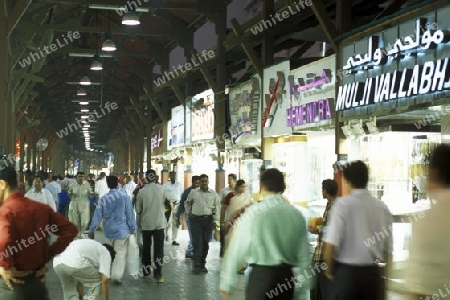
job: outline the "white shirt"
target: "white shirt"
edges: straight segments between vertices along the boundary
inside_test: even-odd
[[[434,192],[432,196],[436,203],[432,209],[411,216],[412,229],[409,250],[409,259],[406,263],[406,268],[404,272],[408,291],[421,295],[429,295],[438,294],[442,295],[440,291],[447,295],[445,287],[449,285],[450,281],[450,260],[448,256],[450,252],[450,240],[447,235],[450,231],[450,222],[449,218],[450,206],[450,189]],[[447,299],[445,296],[437,299]]]
[[[197,188],[192,190],[189,195],[185,203],[185,209],[187,214],[190,215],[202,216],[213,215],[214,222],[218,223],[220,220],[220,209],[221,205],[219,196],[214,190],[210,189],[204,192],[201,188]]]
[[[222,204],[226,196],[231,192],[233,192],[233,190],[228,186],[224,188],[222,188],[219,192],[219,196],[221,201],[221,205]]]
[[[126,194],[130,196],[130,200],[131,199],[133,198],[133,194],[132,194],[135,189],[137,185],[135,182],[132,181],[123,186],[123,190]]]
[[[178,182],[176,182],[173,184],[169,181],[163,185],[164,189],[172,195],[172,199],[173,198],[177,200],[174,202],[178,203],[180,201],[181,197],[182,194],[184,190],[182,185]]]
[[[138,226],[143,230],[149,230],[164,229],[167,225],[167,221],[165,215],[165,198],[169,199],[169,201],[174,202],[174,199],[171,194],[164,189],[162,185],[151,183],[145,185],[137,194],[136,212],[138,215]]]
[[[356,265],[373,265],[376,259],[384,260],[386,253],[392,253],[393,249],[393,241],[392,228],[393,218],[387,206],[378,199],[373,197],[367,189],[355,189],[347,196],[336,199],[333,204],[324,234],[323,241],[331,244],[337,247],[337,253],[335,259],[340,263]]]
[[[106,182],[106,177],[105,179],[101,179],[95,182],[95,193],[97,193],[99,199],[109,192],[109,189]]]
[[[58,199],[58,194],[61,193],[61,185],[55,181],[52,181],[46,185],[45,188],[50,191],[56,203],[58,203],[59,197]]]
[[[56,256],[53,261],[53,267],[63,264],[69,267],[80,269],[92,266],[100,271],[98,272],[110,279],[111,261],[111,256],[108,250],[100,243],[91,239],[79,239],[71,242],[67,248],[59,255]]]
[[[55,212],[57,211],[56,204],[51,192],[43,188],[39,193],[35,191],[34,187],[28,191],[24,196],[38,202],[49,205]]]

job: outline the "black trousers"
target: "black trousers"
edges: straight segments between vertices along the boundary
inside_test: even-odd
[[[209,243],[212,233],[212,225],[213,217],[211,216],[203,217],[205,216],[199,216],[191,215],[189,218],[191,229],[192,238],[193,254],[193,268],[201,268],[205,267],[207,254],[209,249]]]
[[[331,281],[326,277],[324,272],[323,271],[321,272],[317,272],[319,273],[314,276],[314,284],[315,282],[314,288],[310,290],[310,300],[326,300],[330,299],[330,295],[329,295],[331,287]],[[319,264],[319,265],[325,261],[312,261],[313,266],[314,268],[315,264]]]
[[[164,253],[164,229],[160,229],[158,230],[152,230],[150,231],[146,230],[142,230],[143,242],[142,262],[143,268],[143,275],[148,277],[153,269],[154,273],[154,278],[162,277],[162,269]],[[154,245],[153,262],[152,261],[151,249],[152,243],[153,238]]]
[[[220,256],[222,257],[224,255],[225,243],[225,228],[221,227],[220,232]]]
[[[0,277],[0,300],[37,300],[35,299],[43,300],[50,300],[49,295],[45,283],[42,283],[41,280],[34,275],[30,275],[25,277],[22,277],[19,279],[24,280],[24,284],[18,284],[12,283],[14,290],[12,291],[7,287],[2,277]]]
[[[294,275],[291,266],[287,265],[273,266],[262,266],[254,265],[249,276],[249,280],[246,289],[246,300],[261,300],[266,299],[289,300],[294,299],[295,285],[291,279]]]
[[[382,299],[382,295],[383,279],[380,274],[379,266],[356,266],[338,263],[337,262],[335,269],[335,275],[333,283],[332,281],[331,295],[330,300],[378,300]]]

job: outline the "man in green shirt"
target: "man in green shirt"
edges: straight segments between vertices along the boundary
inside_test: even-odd
[[[246,290],[246,300],[253,300],[270,298],[285,299],[293,299],[295,288],[301,288],[302,292],[309,290],[309,276],[299,275],[295,277],[292,268],[298,267],[300,272],[307,273],[310,263],[309,245],[307,241],[306,223],[302,214],[283,199],[282,194],[286,188],[283,175],[278,169],[268,169],[261,174],[260,183],[261,187],[262,201],[249,207],[247,211],[241,216],[237,223],[222,265],[220,285],[221,293],[223,300],[230,299],[228,294],[237,280],[237,272],[244,263],[248,263],[253,267]]]

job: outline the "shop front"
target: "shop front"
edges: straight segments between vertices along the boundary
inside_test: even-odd
[[[252,195],[259,192],[259,173],[262,165],[261,152],[261,121],[260,104],[261,94],[260,81],[259,77],[256,77],[230,90],[229,94],[230,124],[229,132],[231,136],[231,146],[226,153],[226,158],[229,164],[225,168],[228,173],[233,173],[237,174],[239,178],[245,180],[248,186],[248,192]]]
[[[406,214],[416,212],[430,207],[431,203],[426,192],[427,170],[430,154],[439,143],[448,141],[450,124],[450,73],[449,54],[450,46],[448,35],[450,29],[449,6],[444,8],[426,13],[415,12],[383,26],[375,26],[368,32],[368,36],[351,37],[343,41],[340,56],[341,66],[344,76],[340,83],[335,107],[341,123],[340,127],[342,139],[339,145],[339,156],[344,160],[363,160],[370,166],[369,191],[387,204],[398,220]],[[410,224],[395,224],[393,233],[395,242],[394,260],[399,262],[407,259],[407,247],[410,236]]]
[[[172,119],[168,122],[168,126],[167,130],[168,134],[168,140],[167,151],[164,156],[164,160],[170,162],[169,171],[175,171],[177,175],[176,180],[181,183],[186,187],[190,185],[190,180],[187,179],[184,173],[189,174],[189,169],[186,168],[185,161],[183,157],[185,156],[185,107],[181,105],[176,107],[172,108]]]

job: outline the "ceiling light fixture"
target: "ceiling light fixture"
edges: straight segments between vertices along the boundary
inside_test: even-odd
[[[81,85],[86,85],[84,86],[91,85],[91,83],[90,78],[86,75],[82,76],[82,77],[79,83]]]
[[[140,24],[139,17],[135,11],[131,10],[129,11],[123,15],[122,20],[122,24],[125,25],[131,26],[135,26]]]
[[[99,56],[100,55],[96,54],[94,56],[94,60],[92,64],[91,65],[90,69],[96,71],[102,70],[103,69],[102,64],[100,61]]]
[[[90,117],[86,115],[82,115],[81,118],[82,119],[86,119]]]
[[[108,23],[108,30],[105,35],[105,40],[102,45],[102,50],[104,51],[111,52],[117,50],[117,49],[113,40],[112,41],[112,36],[110,30],[110,14],[109,12]]]
[[[89,112],[89,109],[82,109],[79,111],[84,112]]]
[[[77,96],[86,96],[87,94],[85,90],[83,89],[78,89],[77,94]]]
[[[90,102],[82,101],[78,103],[81,105],[88,105],[89,103]]]

